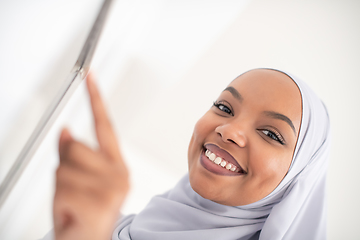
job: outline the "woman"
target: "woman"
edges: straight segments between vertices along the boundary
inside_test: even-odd
[[[196,124],[189,146],[188,156],[189,172],[173,189],[162,195],[154,197],[145,209],[137,215],[126,216],[119,220],[111,239],[297,239],[326,239],[326,210],[325,185],[329,146],[329,122],[327,112],[323,104],[303,82],[281,71],[270,69],[255,69],[240,75],[223,91],[210,109]],[[67,130],[63,130],[59,143],[60,164],[57,173],[57,183],[54,201],[54,219],[56,239],[109,239],[117,213],[126,195],[128,188],[128,173],[118,149],[116,140],[99,95],[93,82],[90,77],[87,82],[95,121],[95,126],[100,150],[94,151],[73,139]]]

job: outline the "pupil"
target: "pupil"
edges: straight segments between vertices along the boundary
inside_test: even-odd
[[[270,133],[271,138],[274,138],[272,139],[277,140],[277,138],[274,134],[270,132],[269,135]]]
[[[230,112],[229,109],[224,106],[221,106],[220,109],[225,112],[228,113]]]

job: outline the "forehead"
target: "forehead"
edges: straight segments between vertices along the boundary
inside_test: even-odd
[[[242,98],[242,103],[250,107],[254,110],[263,111],[271,111],[278,112],[289,117],[294,123],[296,130],[299,129],[301,118],[301,96],[300,91],[294,81],[290,77],[285,74],[275,70],[265,69],[255,69],[257,70],[252,70],[241,75],[234,80],[229,85],[237,90],[240,94]]]

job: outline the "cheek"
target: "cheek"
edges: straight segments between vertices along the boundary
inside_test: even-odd
[[[191,141],[190,140],[190,144],[203,144],[205,140],[211,133],[214,128],[210,125],[212,125],[210,120],[209,122],[209,118],[207,115],[209,114],[205,114],[202,118],[199,119],[195,125]]]
[[[188,149],[188,165],[190,169],[193,161],[194,163],[194,158],[196,154],[196,151],[199,147],[201,141],[200,138],[201,134],[200,127],[199,129],[200,123],[199,125],[200,119],[196,124],[193,131],[192,137],[191,137]]]
[[[292,152],[288,151],[284,151],[280,153],[279,153],[277,158],[274,158],[273,163],[274,163],[273,166],[271,166],[276,172],[280,179],[281,180],[287,173],[291,163],[292,157]]]
[[[281,151],[268,151],[263,148],[263,150],[258,152],[259,154],[254,158],[259,160],[253,162],[254,175],[262,182],[267,182],[266,186],[267,185],[271,187],[271,188],[275,188],[281,181],[286,174],[289,168],[291,162],[292,154],[287,152]]]
[[[190,141],[188,149],[188,166],[190,169],[191,163],[192,162],[194,155],[193,157],[194,153],[195,145],[194,134],[193,134]]]
[[[199,156],[199,154],[202,150],[204,144],[205,144],[206,140],[209,136],[211,134],[212,128],[208,117],[208,113],[198,120],[198,121],[195,125],[191,139],[189,144],[188,153],[188,159],[189,167],[191,167],[192,162],[195,162]]]

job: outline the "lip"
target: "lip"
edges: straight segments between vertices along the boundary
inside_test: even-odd
[[[244,170],[231,154],[215,145],[216,144],[206,144],[203,149],[200,156],[200,162],[203,167],[209,171],[218,175],[235,176],[243,175],[246,173]],[[206,148],[212,152],[217,156],[234,165],[240,169],[240,171],[238,172],[233,172],[226,169],[210,161],[205,155]]]

